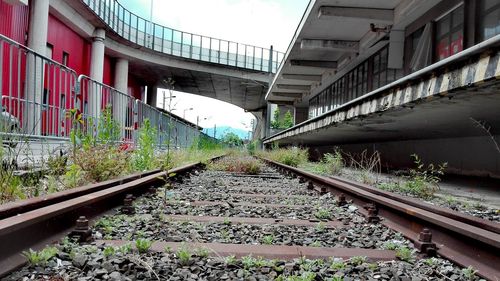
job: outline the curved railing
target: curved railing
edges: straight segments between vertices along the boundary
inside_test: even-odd
[[[181,57],[249,69],[259,71],[276,73],[279,66],[284,57],[284,53],[264,48],[184,32],[153,23],[131,12],[125,8],[116,0],[81,0],[115,32],[120,36],[132,42],[144,47],[167,54]]]

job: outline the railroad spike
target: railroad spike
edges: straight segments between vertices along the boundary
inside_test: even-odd
[[[342,193],[340,193],[337,198],[337,206],[342,206],[346,204],[347,204],[346,198],[344,194]]]
[[[431,231],[427,228],[425,228],[419,233],[418,240],[414,244],[417,249],[419,252],[424,254],[429,257],[432,257],[436,255],[437,249],[436,244],[432,242],[432,235]]]
[[[299,183],[305,183],[306,181],[307,180],[303,177],[299,177]]]
[[[89,242],[92,238],[92,233],[89,227],[89,223],[87,218],[84,216],[80,216],[76,221],[76,225],[75,229],[71,232],[69,236],[77,239],[79,243]]]
[[[130,215],[135,214],[135,209],[132,203],[133,201],[133,195],[129,194],[127,194],[124,200],[124,201],[123,205],[121,209],[121,213],[124,214]]]
[[[322,186],[321,186],[319,191],[321,195],[328,193],[327,192],[327,191],[326,187]]]
[[[368,214],[367,221],[370,223],[376,223],[380,222],[380,217],[378,216],[378,212],[377,208],[373,205],[368,208]]]
[[[314,189],[314,185],[312,181],[308,181],[307,189],[312,190]]]

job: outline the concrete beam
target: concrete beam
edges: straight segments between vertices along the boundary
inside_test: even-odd
[[[277,88],[281,89],[298,90],[310,90],[310,85],[302,85],[284,84],[277,84]]]
[[[298,93],[284,92],[273,92],[271,93],[275,96],[285,97],[296,98],[300,98],[302,97],[302,93]]]
[[[285,79],[299,80],[308,81],[321,81],[321,75],[317,75],[299,74],[282,74],[282,78]]]
[[[302,39],[300,48],[303,50],[318,50],[331,51],[354,52],[358,52],[359,46],[358,41],[334,40],[309,39]]]
[[[290,101],[274,100],[268,100],[269,103],[273,103],[279,105],[293,105],[294,103],[294,101]]]
[[[378,23],[384,23],[391,24],[394,19],[394,11],[391,9],[367,8],[344,7],[334,6],[320,6],[318,14],[318,18],[325,18],[330,17],[343,18],[362,19],[366,19],[375,21]]]
[[[312,60],[291,60],[290,63],[291,66],[301,66],[308,67],[327,68],[332,68],[336,69],[338,64],[337,65],[337,61],[330,61]]]

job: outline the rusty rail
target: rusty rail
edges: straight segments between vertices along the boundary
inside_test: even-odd
[[[423,238],[427,235],[423,230],[428,228],[432,235],[432,241],[435,245],[438,254],[464,267],[471,266],[478,270],[477,274],[489,280],[498,280],[500,276],[500,270],[498,266],[500,262],[500,235],[498,231],[498,224],[493,223],[474,218],[472,219],[465,215],[400,196],[377,190],[371,187],[334,178],[321,176],[273,161],[269,159],[261,158],[267,163],[281,170],[299,176],[320,186],[325,191],[338,195],[342,194],[359,206],[375,206],[380,216],[384,218],[381,223],[399,232],[412,241],[418,248],[426,243]],[[420,249],[425,252],[425,247]]]
[[[166,171],[155,170],[118,179],[90,185],[71,190],[59,192],[52,195],[7,204],[0,207],[0,277],[25,264],[25,258],[19,253],[30,248],[40,248],[61,238],[73,228],[77,219],[81,216],[91,219],[100,215],[123,203],[126,194],[133,194],[138,195],[146,192],[149,187],[156,187],[165,183],[164,177],[175,172],[175,177],[180,177],[184,174],[203,165],[200,161]],[[215,160],[222,156],[217,156],[210,160]]]

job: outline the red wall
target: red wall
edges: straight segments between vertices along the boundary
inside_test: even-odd
[[[114,87],[114,75],[115,63],[113,59],[107,55],[106,54],[104,58],[103,75],[103,83],[108,85],[112,87]]]
[[[137,99],[141,100],[141,95],[143,90],[143,86],[140,83],[138,79],[137,79],[133,76],[129,75],[128,78],[128,95],[130,95]]]
[[[16,41],[21,44],[26,45],[25,38],[25,34],[27,34],[29,18],[29,10],[28,6],[18,5],[11,5],[4,2],[0,0],[0,34],[4,35]]]
[[[91,43],[81,37],[59,20],[52,15],[49,15],[48,28],[48,35],[47,42],[53,46],[53,59],[58,62],[62,63],[63,52],[69,53],[69,61],[68,66],[74,70],[79,74],[89,75],[90,69],[90,61]]]

